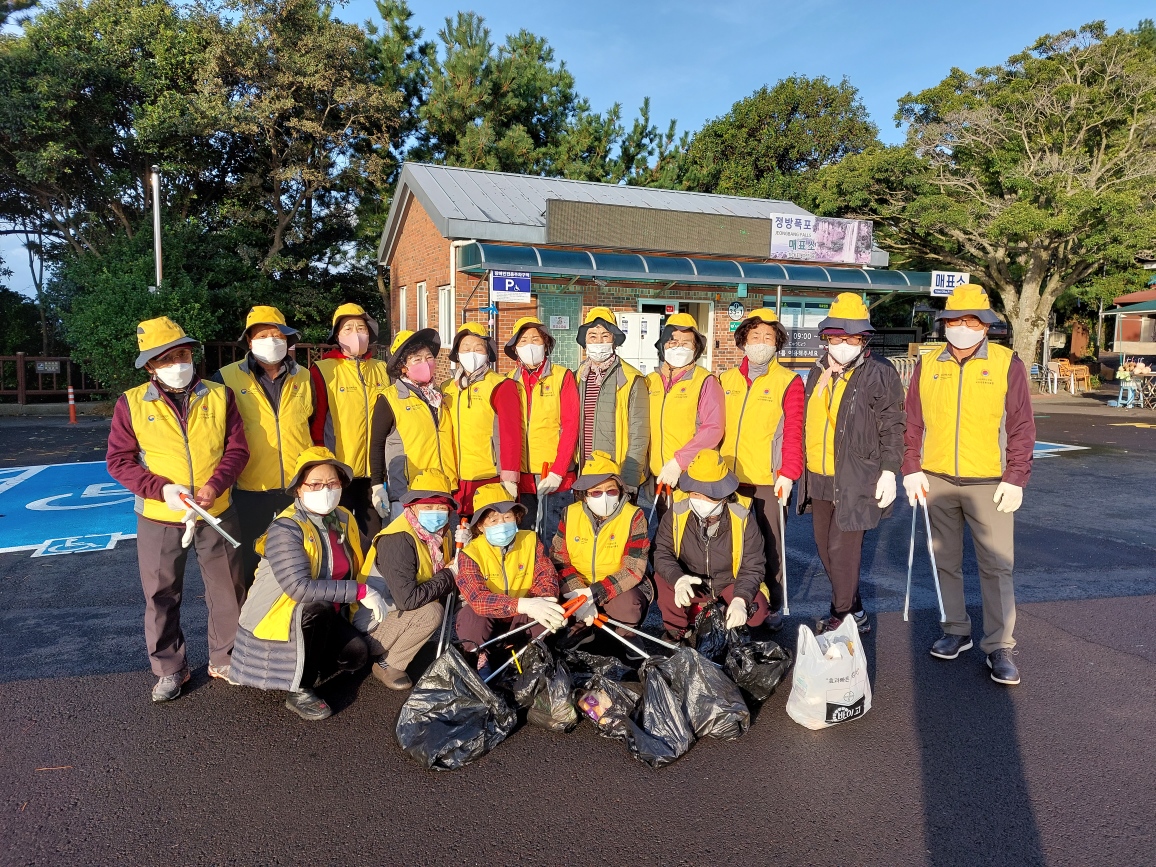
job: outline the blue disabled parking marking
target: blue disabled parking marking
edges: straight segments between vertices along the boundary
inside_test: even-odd
[[[1065,452],[1081,450],[1085,450],[1089,447],[1084,446],[1036,441],[1033,450],[1033,457],[1037,458],[1048,457]]]
[[[133,495],[110,477],[103,461],[8,468],[0,469],[0,553],[31,551],[33,556],[46,556],[113,549],[119,540],[135,538],[136,523]]]

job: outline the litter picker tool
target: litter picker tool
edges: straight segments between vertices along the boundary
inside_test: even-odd
[[[493,680],[503,671],[512,664],[517,664],[520,673],[521,670],[519,658],[531,645],[528,643],[516,652],[511,654],[511,658],[505,662],[491,673],[483,682],[487,684]]]
[[[907,571],[906,593],[903,614],[903,621],[908,621],[908,615],[911,592],[913,564],[919,507],[917,502],[912,510],[912,514]]]
[[[457,594],[455,589],[447,597],[445,602],[437,650],[437,656],[441,656],[449,641],[450,630],[449,625],[452,620],[452,612],[456,605]],[[456,567],[460,565],[459,561],[464,544],[460,541],[456,541],[456,546],[454,563]],[[467,519],[462,518],[459,525],[459,529],[465,529],[468,525]]]
[[[640,648],[619,634],[613,629],[608,626],[609,619],[603,614],[598,614],[594,619],[594,625],[602,629],[619,641],[632,651],[645,659],[649,659],[650,655]]]
[[[786,617],[790,615],[787,587],[787,560],[785,542],[785,512],[786,506],[780,503],[778,511],[779,522],[780,556],[783,596],[783,612]]]
[[[681,651],[681,647],[656,637],[650,634],[604,615],[598,615],[605,622],[626,630],[634,634],[647,639],[663,647],[676,652]],[[718,668],[722,668],[722,666],[706,657],[702,656],[703,660]]]
[[[546,506],[548,495],[543,493],[538,495],[537,500],[537,510],[535,524],[535,534],[541,535],[544,524],[547,511]],[[540,479],[544,480],[548,474],[550,465],[548,462],[544,462],[542,468]]]
[[[178,496],[183,505],[192,511],[235,548],[240,548],[241,544],[228,533],[222,526],[220,521],[197,503],[187,494],[179,491]]]
[[[913,511],[911,533],[909,547],[907,587],[904,609],[904,620],[908,620],[908,610],[910,598],[916,531],[917,513],[922,505],[926,535],[926,544],[936,591],[941,623],[946,622],[946,616],[943,604],[941,588],[938,576],[938,570],[933,548],[933,543],[929,513],[925,497],[920,493]]]
[[[648,525],[653,525],[654,518],[656,513],[658,503],[664,492],[669,496],[672,492],[672,488],[668,485],[660,483],[656,485],[654,504],[653,502],[648,518]]]
[[[516,634],[531,628],[539,624],[534,620],[530,620],[529,622],[513,629],[503,634],[491,639],[476,647],[476,651],[480,651],[490,646]],[[565,618],[572,617],[585,602],[585,596],[580,596],[569,600],[563,605],[563,614]]]

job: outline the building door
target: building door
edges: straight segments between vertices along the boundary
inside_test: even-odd
[[[546,325],[555,339],[555,346],[552,356],[553,362],[576,371],[580,360],[581,350],[576,341],[577,331],[582,322],[582,296],[574,294],[556,294],[538,293],[538,316]]]

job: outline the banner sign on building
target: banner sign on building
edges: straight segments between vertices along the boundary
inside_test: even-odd
[[[770,215],[772,226],[770,258],[825,263],[870,265],[874,226],[871,221],[851,220],[803,215],[774,213]]]
[[[490,273],[490,304],[503,303],[526,304],[532,303],[531,290],[532,276],[527,272],[494,271]]]
[[[966,272],[933,271],[931,279],[931,297],[947,297],[952,295],[956,287],[970,282],[970,274]]]

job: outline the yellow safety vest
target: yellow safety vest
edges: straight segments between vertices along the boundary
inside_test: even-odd
[[[337,458],[351,467],[356,477],[361,478],[370,476],[369,458],[372,408],[377,398],[390,383],[385,363],[374,359],[324,358],[317,361],[316,365],[326,386],[329,414],[334,434],[334,452]]]
[[[445,400],[442,407],[451,414],[458,465],[458,475],[461,480],[472,481],[493,478],[499,474],[499,440],[496,414],[492,406],[491,399],[494,389],[507,380],[490,369],[480,381],[470,384],[464,396],[456,378],[444,386]],[[524,398],[519,385],[519,395],[522,399],[524,412]]]
[[[420,585],[433,577],[433,563],[428,547],[418,536],[403,513],[375,536],[370,546],[370,556],[366,557],[358,579],[364,581],[368,576],[375,562],[376,554],[374,553],[378,539],[390,534],[408,534],[414,542],[417,551],[418,567],[416,582]],[[443,557],[446,564],[453,563],[451,532],[447,532],[443,540]]]
[[[651,427],[650,450],[650,465],[652,473],[657,475],[665,463],[670,459],[693,438],[697,427],[699,397],[704,384],[712,375],[699,365],[695,365],[690,375],[678,380],[667,393],[660,373],[657,369],[646,376],[650,402]]]
[[[478,566],[484,578],[487,588],[492,592],[514,598],[521,598],[528,595],[533,583],[536,553],[538,541],[535,533],[527,530],[519,530],[503,558],[500,551],[488,542],[483,534],[470,541],[464,548],[462,553],[469,556]]]
[[[407,397],[401,397],[399,383],[395,383],[384,389],[384,396],[391,408],[406,458],[406,478],[407,484],[425,469],[438,468],[449,478],[451,489],[456,489],[458,482],[457,463],[451,412],[447,402],[439,409],[436,427],[430,406],[407,384],[405,388]]]
[[[766,373],[756,379],[748,386],[746,378],[738,367],[733,368],[721,374],[720,383],[724,391],[726,414],[726,431],[720,453],[733,469],[742,484],[773,485],[781,462],[781,448],[784,394],[797,375],[772,359]]]
[[[140,452],[139,460],[150,472],[195,491],[208,482],[217,468],[224,453],[227,424],[227,387],[201,379],[189,392],[186,419],[184,425],[156,385],[150,382],[128,390],[125,395]],[[170,510],[164,501],[137,497],[135,510],[145,517],[159,522],[180,523],[185,511]],[[222,513],[231,505],[231,490],[225,489],[207,510],[215,517]]]
[[[961,365],[951,357],[948,347],[937,356],[927,354],[922,357],[919,390],[925,428],[922,451],[922,468],[927,471],[958,478],[999,479],[1005,469],[1004,418],[1009,370],[1015,356],[1007,347],[986,343],[986,357],[977,357],[982,349]]]
[[[289,641],[293,612],[298,603],[284,592],[262,618],[253,631],[254,636],[260,639],[275,641]],[[304,548],[310,563],[312,580],[318,580],[321,566],[322,552],[326,543],[316,525],[306,516],[300,515],[295,504],[290,506],[277,517],[289,517],[302,527]],[[340,521],[345,540],[346,551],[351,561],[351,573],[360,584],[366,581],[362,574],[365,557],[360,545],[360,537],[352,514],[342,507],[338,507],[336,513]],[[263,555],[266,536],[262,536],[257,542],[256,550]],[[350,618],[357,611],[359,606],[356,602],[349,605]]]
[[[621,569],[626,545],[630,538],[632,524],[639,508],[624,501],[616,514],[605,520],[596,532],[583,504],[576,502],[567,507],[564,517],[567,550],[571,564],[588,586],[604,579]]]
[[[544,463],[552,466],[557,458],[561,429],[561,391],[565,377],[573,373],[547,359],[544,363],[547,367],[533,389],[532,399],[522,399],[524,445],[521,470],[528,473],[540,474]],[[520,385],[525,395],[525,385],[520,375],[523,369],[519,366],[507,376]]]
[[[244,424],[249,451],[249,459],[237,482],[237,488],[247,491],[282,490],[293,474],[294,465],[300,453],[311,446],[310,417],[313,409],[312,386],[308,369],[295,365],[294,373],[284,372],[286,379],[282,387],[278,410],[276,414],[263,387],[246,359],[221,368],[220,373],[225,385],[232,390]]]
[[[833,476],[835,472],[835,435],[838,413],[849,380],[856,370],[852,369],[846,376],[832,377],[821,394],[817,389],[811,394],[807,404],[805,422],[806,460],[808,470],[819,475]]]
[[[742,562],[746,525],[751,515],[750,511],[751,499],[737,494],[734,501],[727,504],[731,514],[731,535],[733,574],[737,578]],[[681,544],[691,511],[688,494],[675,489],[672,508],[674,513],[672,525],[674,554],[676,558],[680,557]],[[760,592],[769,600],[770,594],[765,582],[760,582]]]

